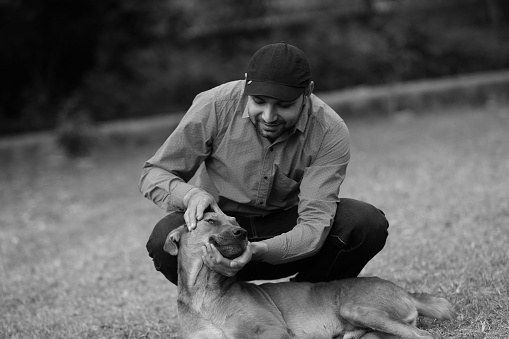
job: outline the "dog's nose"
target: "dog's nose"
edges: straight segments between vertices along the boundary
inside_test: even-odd
[[[242,228],[236,228],[232,230],[233,235],[238,238],[244,239],[246,237],[247,233],[247,231]]]

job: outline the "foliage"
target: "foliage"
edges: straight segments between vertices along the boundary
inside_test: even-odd
[[[57,109],[61,103],[79,91],[84,81],[91,72],[113,73],[118,79],[128,81],[134,77],[132,66],[128,64],[129,56],[140,49],[153,44],[161,29],[158,25],[161,11],[161,2],[157,0],[138,1],[132,0],[76,1],[54,0],[13,0],[0,2],[0,41],[2,41],[2,52],[0,58],[0,120],[3,126],[3,132],[39,128],[47,128],[55,125],[57,117]]]
[[[203,1],[154,0],[138,1],[133,0],[75,1],[53,0],[6,0],[0,3],[0,74],[0,134],[55,127],[58,122],[58,108],[71,97],[78,97],[80,106],[87,110],[94,121],[118,119],[185,109],[197,93],[226,81],[242,78],[247,62],[254,51],[265,44],[280,41],[293,43],[305,51],[311,62],[317,91],[333,90],[347,87],[395,82],[509,68],[509,5],[504,0],[436,1],[404,1],[380,2],[395,4],[390,11],[365,10],[348,12],[350,6],[376,5],[378,1],[317,1],[325,7],[318,12],[311,10],[312,2],[299,1],[233,0]]]
[[[56,142],[63,150],[66,155],[71,158],[83,157],[89,155],[96,139],[96,132],[88,112],[80,107],[77,107],[75,98],[71,98],[65,104],[60,113],[56,135]]]

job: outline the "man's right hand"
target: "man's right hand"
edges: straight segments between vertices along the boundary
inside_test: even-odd
[[[199,188],[195,187],[188,191],[184,197],[183,202],[186,207],[186,211],[184,214],[184,218],[187,225],[189,231],[195,230],[198,221],[200,221],[203,217],[204,212],[210,207],[213,211],[217,213],[224,214],[220,208],[212,195],[205,191]]]

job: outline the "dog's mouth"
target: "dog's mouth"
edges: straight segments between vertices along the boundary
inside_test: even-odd
[[[209,236],[209,243],[213,244],[225,258],[230,259],[234,259],[240,256],[245,250],[247,246],[247,239],[245,238],[241,239],[222,236],[220,233],[219,235]]]

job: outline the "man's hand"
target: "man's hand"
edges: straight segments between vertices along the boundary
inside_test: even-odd
[[[203,217],[204,212],[210,207],[213,211],[217,213],[224,214],[213,197],[207,192],[199,188],[192,188],[184,197],[183,202],[186,207],[186,211],[184,214],[184,218],[187,225],[189,231],[195,230],[198,221],[200,221]]]
[[[267,252],[267,245],[262,242],[253,242],[255,243],[248,242],[246,249],[242,255],[232,260],[223,257],[217,248],[213,245],[208,243],[203,246],[203,253],[202,257],[204,264],[213,270],[225,276],[231,277],[237,274],[246,264],[252,260],[262,260],[265,256]]]
[[[232,260],[225,258],[213,244],[208,243],[203,246],[203,253],[202,257],[204,264],[213,270],[225,276],[229,277],[233,277],[239,271],[251,260],[252,256],[251,243],[248,243],[246,249],[242,255]]]

